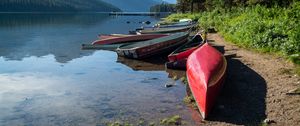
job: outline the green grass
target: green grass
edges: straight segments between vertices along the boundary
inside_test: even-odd
[[[207,31],[210,29],[214,29],[216,31],[224,37],[226,41],[231,42],[241,47],[259,51],[259,52],[270,53],[278,54],[285,57],[291,61],[296,64],[300,64],[300,2],[296,2],[289,6],[285,8],[276,6],[269,8],[260,5],[245,7],[246,8],[240,7],[232,8],[231,11],[221,9],[217,10],[207,11],[199,13],[189,14],[175,14],[171,15],[164,20],[169,21],[177,21],[182,18],[190,18],[199,22],[199,27]]]
[[[294,91],[294,93],[299,94],[300,94],[300,87],[298,88]]]
[[[160,123],[162,125],[181,125],[181,117],[178,115],[177,115],[167,118],[161,120]]]
[[[191,95],[192,96],[188,96],[184,97],[183,102],[188,105],[194,108],[194,109],[198,109],[196,102],[193,96]]]
[[[297,75],[300,76],[300,65],[299,65],[297,66],[296,66],[295,70],[294,70]]]
[[[183,77],[179,79],[183,82],[182,83],[187,85],[188,83],[188,81],[186,77]]]

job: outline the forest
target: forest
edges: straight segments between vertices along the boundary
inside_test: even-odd
[[[94,11],[106,12],[115,11],[119,11],[121,10],[117,8],[112,5],[111,5],[100,0],[1,0],[0,3],[0,12],[65,12],[86,11],[91,11],[96,12]]]
[[[150,12],[176,12],[176,5],[174,4],[169,4],[165,2],[160,3],[162,4],[155,5],[150,8]]]
[[[199,22],[199,27],[204,29],[207,31],[216,31],[223,36],[226,40],[242,47],[263,52],[267,52],[285,56],[296,64],[300,64],[300,0],[177,0],[176,8],[178,13],[169,16],[166,20],[169,21],[176,21],[182,18],[191,18]]]

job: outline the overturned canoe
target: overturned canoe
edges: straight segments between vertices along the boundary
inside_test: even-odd
[[[169,53],[168,58],[169,62],[166,63],[165,66],[170,69],[185,69],[186,67],[186,62],[189,55],[203,44],[203,39],[200,32],[199,32],[191,39],[185,44],[179,47],[174,51],[170,54]]]
[[[194,97],[200,112],[203,118],[206,119],[214,104],[222,86],[225,80],[225,75],[227,67],[227,62],[224,56],[218,51],[207,43],[206,43],[192,53],[188,58],[187,63],[187,75],[189,86]]]
[[[168,36],[168,34],[146,34],[144,35],[121,35],[123,36],[119,35],[115,36],[116,35],[108,36],[104,36],[104,39],[97,40],[93,42],[92,41],[92,45],[101,44],[116,44],[132,42],[143,41],[157,38],[161,37]]]
[[[124,45],[120,46],[117,50],[117,52],[119,56],[123,56],[129,58],[139,59],[143,58],[160,53],[164,52],[169,51],[177,47],[186,42],[189,35],[189,33],[187,32],[181,32],[179,33],[172,34],[170,35],[165,37],[161,37],[159,38],[133,44],[128,45]]]

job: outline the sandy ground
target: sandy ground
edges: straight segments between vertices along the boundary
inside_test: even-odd
[[[209,42],[227,55],[228,67],[227,79],[216,105],[209,117],[209,120],[202,122],[202,125],[261,125],[267,119],[270,125],[281,125],[300,126],[300,95],[287,95],[288,92],[300,86],[300,77],[291,72],[293,65],[285,60],[285,59],[268,54],[264,54],[240,48],[234,45],[224,41],[224,39],[219,35],[215,33],[210,33],[208,37]]]

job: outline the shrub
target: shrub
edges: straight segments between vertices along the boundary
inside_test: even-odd
[[[206,30],[210,29],[214,29],[224,36],[226,40],[234,43],[240,46],[264,51],[267,52],[273,52],[277,53],[282,54],[288,57],[298,55],[300,55],[300,2],[296,2],[288,7],[281,7],[275,6],[270,8],[263,6],[259,5],[246,7],[240,7],[232,8],[231,11],[225,11],[220,9],[216,9],[211,11],[207,11],[196,14],[175,14],[168,17],[167,20],[177,21],[182,18],[190,18],[194,20],[198,20],[200,27]],[[300,62],[295,60],[291,60],[296,62],[294,63]]]

